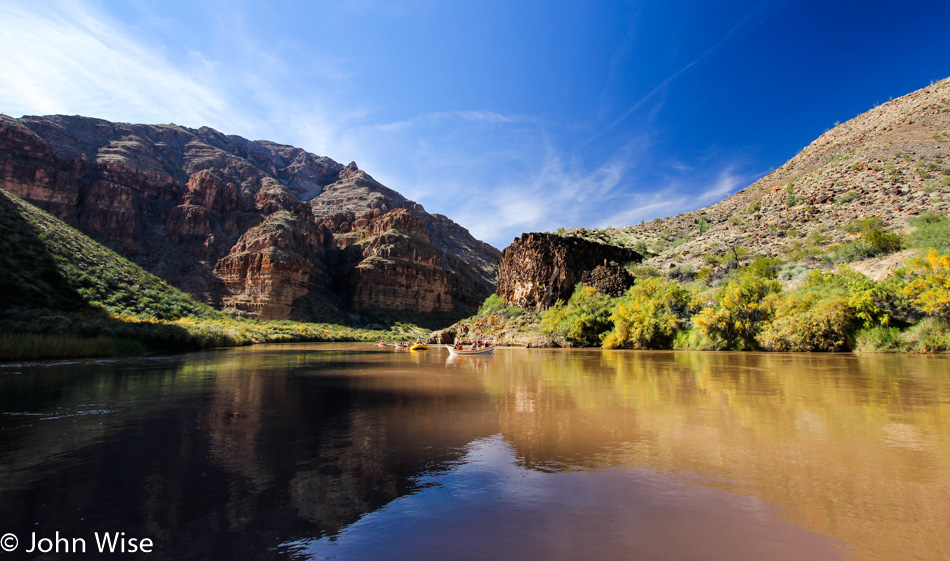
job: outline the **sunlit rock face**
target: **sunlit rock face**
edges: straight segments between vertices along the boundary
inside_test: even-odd
[[[58,217],[205,302],[240,315],[270,319],[331,320],[353,311],[390,311],[463,316],[470,314],[494,288],[499,252],[444,216],[428,214],[420,205],[383,186],[352,163],[347,166],[291,146],[225,135],[209,128],[191,129],[174,125],[133,125],[75,116],[24,117],[19,120],[0,115],[0,185]]]
[[[545,309],[553,305],[559,300],[567,300],[573,292],[576,285],[598,267],[618,267],[630,262],[639,262],[643,257],[635,251],[575,238],[542,233],[525,233],[504,250],[499,268],[497,293],[505,299],[506,305],[514,305],[524,308],[538,308]]]

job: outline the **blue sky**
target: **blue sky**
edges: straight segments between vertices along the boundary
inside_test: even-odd
[[[66,113],[137,123],[173,123],[295,145],[344,163],[353,160],[384,184],[469,228],[475,236],[503,249],[519,233],[569,227],[624,226],[699,208],[725,198],[786,161],[833,124],[950,75],[950,2],[911,0],[901,2],[769,1],[706,2],[675,0],[633,2],[543,1],[338,0],[333,2],[247,1],[0,1],[0,111],[10,115]]]

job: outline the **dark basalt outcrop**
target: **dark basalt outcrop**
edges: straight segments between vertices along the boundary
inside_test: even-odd
[[[0,186],[47,211],[203,301],[236,314],[271,319],[333,320],[348,312],[405,312],[462,317],[472,312],[493,289],[499,252],[444,216],[428,214],[422,206],[381,185],[353,163],[346,166],[291,146],[224,135],[210,128],[191,129],[174,125],[133,125],[75,116],[24,117],[19,120],[0,115]]]
[[[619,265],[614,266],[608,265],[599,265],[592,270],[584,273],[582,276],[581,282],[586,286],[591,286],[599,291],[612,297],[618,297],[624,294],[634,284],[635,278],[627,269]]]
[[[555,304],[559,300],[567,300],[573,292],[577,283],[591,278],[590,273],[599,267],[618,267],[630,262],[640,262],[643,256],[633,250],[597,243],[581,239],[542,233],[524,234],[503,251],[499,266],[497,294],[504,298],[507,305],[514,305],[524,308],[536,308],[545,309]]]

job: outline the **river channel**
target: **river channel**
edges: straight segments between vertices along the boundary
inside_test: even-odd
[[[950,356],[648,352],[584,350],[498,349],[493,357],[450,357],[444,349],[408,353],[366,344],[259,345],[166,357],[0,365],[0,559],[71,559],[77,553],[110,559],[225,559],[448,560],[459,559],[878,560],[950,560]],[[122,537],[125,554],[99,553],[102,535]]]

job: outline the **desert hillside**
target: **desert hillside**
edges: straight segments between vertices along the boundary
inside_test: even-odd
[[[884,104],[828,130],[783,166],[725,200],[704,209],[625,228],[567,230],[566,234],[636,249],[651,256],[643,264],[660,268],[701,268],[715,256],[725,256],[737,248],[741,253],[786,257],[814,255],[858,236],[846,227],[862,217],[878,216],[889,231],[907,232],[912,218],[926,212],[947,213],[950,208],[950,79],[946,79]]]

